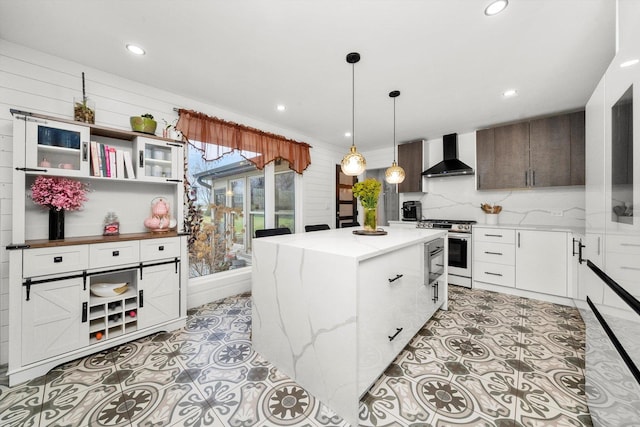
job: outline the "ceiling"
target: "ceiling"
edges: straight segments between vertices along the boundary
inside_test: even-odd
[[[0,38],[232,111],[297,132],[313,140],[348,146],[351,140],[343,135],[352,128],[352,66],[345,61],[347,52],[359,52],[363,59],[355,65],[355,144],[362,150],[391,146],[393,139],[393,101],[388,95],[393,89],[402,91],[396,102],[397,142],[421,138],[432,139],[451,132],[463,133],[496,124],[583,107],[615,53],[615,2],[611,0],[511,0],[507,10],[489,18],[482,13],[490,0],[132,0],[80,0],[34,1],[0,0]],[[148,54],[137,58],[124,49],[125,42],[143,46]],[[518,96],[506,99],[501,94],[512,87],[518,91]],[[285,112],[276,111],[276,104],[286,104]]]

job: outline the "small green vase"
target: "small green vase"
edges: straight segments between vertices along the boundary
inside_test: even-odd
[[[370,232],[376,231],[377,227],[377,206],[372,208],[364,208],[364,230],[367,231],[372,231]]]

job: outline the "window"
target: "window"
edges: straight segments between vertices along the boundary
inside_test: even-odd
[[[196,240],[189,246],[190,264],[190,277],[197,277],[249,266],[251,265],[251,242],[256,230],[273,227],[287,227],[295,232],[295,173],[288,169],[287,161],[277,161],[275,166],[268,165],[264,170],[259,170],[236,151],[227,154],[216,160],[210,161],[203,160],[200,150],[188,145],[188,166],[187,170],[190,187],[189,191],[191,202],[198,214],[199,221],[194,227],[196,231]],[[272,178],[273,185],[270,190],[266,184]],[[269,215],[266,209],[270,204],[274,207]],[[270,175],[270,179],[265,179],[265,174]],[[253,153],[242,153],[250,157]]]

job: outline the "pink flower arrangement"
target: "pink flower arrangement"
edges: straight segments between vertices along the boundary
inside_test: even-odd
[[[53,177],[39,176],[31,186],[33,202],[37,204],[51,209],[72,211],[81,209],[84,201],[88,200],[86,196],[87,191],[87,185],[81,182],[59,177]]]

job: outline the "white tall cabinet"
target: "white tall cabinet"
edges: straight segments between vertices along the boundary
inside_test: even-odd
[[[159,331],[177,329],[186,323],[186,287],[188,276],[188,260],[185,234],[183,230],[183,185],[184,151],[183,142],[13,110],[14,117],[12,242],[9,246],[9,359],[8,374],[10,386],[43,374],[59,364]],[[48,241],[48,212],[30,199],[30,186],[38,176],[66,177],[89,184],[90,190],[82,210],[65,213],[65,239]],[[133,173],[114,174],[110,177],[101,176],[92,160],[92,143],[108,145],[131,159]],[[178,229],[149,233],[142,223],[150,214],[151,201],[162,196],[168,203]],[[103,219],[108,211],[115,211],[120,219],[120,235],[103,237]],[[105,296],[91,293],[92,285],[126,284],[126,291]]]

